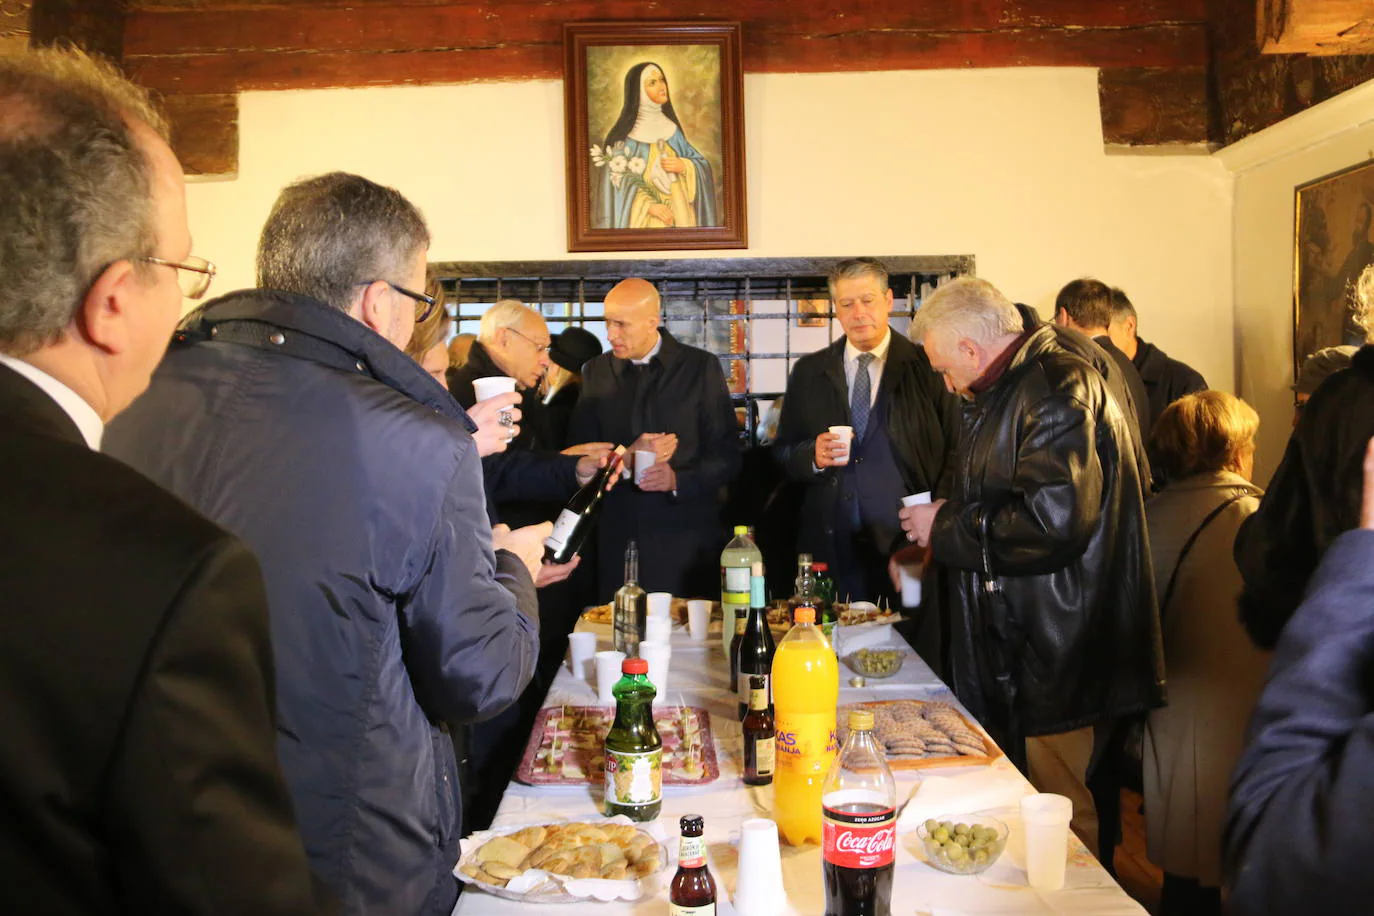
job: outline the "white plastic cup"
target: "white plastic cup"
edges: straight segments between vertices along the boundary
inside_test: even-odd
[[[657,642],[668,642],[671,637],[672,621],[670,617],[659,615],[646,616],[645,640]]]
[[[687,607],[688,611],[688,629],[691,640],[697,642],[705,642],[708,636],[711,602],[706,599],[693,599],[688,601]]]
[[[854,430],[852,426],[840,426],[838,425],[827,428],[829,433],[839,436],[844,446],[844,453],[840,456],[836,456],[834,460],[839,465],[848,465],[850,458],[850,453],[854,434]]]
[[[1027,796],[1021,800],[1020,806],[1025,838],[1027,876],[1031,887],[1042,890],[1058,890],[1064,885],[1068,846],[1069,827],[1073,811],[1070,799],[1056,794],[1043,793]]]
[[[621,665],[625,657],[624,653],[611,650],[604,650],[595,653],[595,662],[598,702],[602,705],[614,705],[615,699],[612,691],[614,686],[622,676]]]
[[[667,641],[644,640],[639,643],[639,657],[645,660],[648,666],[647,678],[657,691],[652,705],[662,705],[666,699],[671,653],[671,647]]]
[[[774,916],[784,910],[788,904],[783,884],[777,825],[771,819],[753,818],[742,822],[739,848],[738,877],[734,898],[736,912],[753,916]]]
[[[932,493],[929,491],[904,496],[901,501],[903,507],[909,507],[917,505],[930,504],[932,501]]]
[[[665,617],[670,618],[672,597],[671,593],[665,592],[653,592],[646,595],[647,617]]]
[[[569,666],[573,676],[582,680],[590,682],[594,679],[594,659],[596,652],[597,637],[595,633],[589,632],[574,632],[569,634],[568,643]]]
[[[633,481],[636,486],[641,484],[644,471],[653,466],[656,460],[656,453],[651,450],[635,450],[633,458]]]
[[[496,376],[476,379],[472,382],[476,401],[484,401],[502,394],[513,393],[516,389],[516,379],[503,376]],[[513,415],[508,408],[499,412],[500,423],[504,426],[511,426],[514,422]]]

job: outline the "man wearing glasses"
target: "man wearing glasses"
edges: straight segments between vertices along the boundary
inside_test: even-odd
[[[143,91],[79,52],[35,50],[0,59],[0,326],[0,721],[0,909],[17,913],[250,913],[282,916],[314,912],[311,878],[276,754],[272,658],[262,577],[245,545],[125,465],[99,453],[105,425],[140,395],[167,347],[184,301],[204,294],[215,268],[192,255],[181,169],[167,142],[168,128]]]
[[[354,175],[331,172],[284,188],[261,234],[257,261],[259,286],[209,302],[184,322],[146,397],[110,431],[110,449],[250,542],[264,565],[277,667],[278,747],[311,865],[342,898],[347,914],[449,913],[458,892],[452,875],[460,832],[459,783],[452,746],[440,723],[470,723],[496,715],[518,697],[534,671],[538,645],[533,579],[550,525],[492,530],[487,518],[474,425],[441,385],[403,351],[422,310],[429,234],[420,212],[398,192]]]

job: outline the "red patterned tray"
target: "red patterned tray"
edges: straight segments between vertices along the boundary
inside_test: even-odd
[[[552,706],[541,709],[536,719],[531,737],[515,777],[525,784],[539,786],[567,786],[597,784],[603,780],[602,753],[604,738],[614,719],[614,710],[593,706]],[[654,709],[654,718],[664,747],[663,784],[685,786],[703,785],[719,778],[719,767],[707,710],[697,707],[668,706]]]

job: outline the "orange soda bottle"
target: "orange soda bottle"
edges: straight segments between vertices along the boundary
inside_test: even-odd
[[[835,653],[821,630],[815,624],[815,608],[797,607],[795,624],[777,647],[772,667],[776,728],[776,755],[774,785],[775,819],[786,842],[795,846],[810,842],[820,845],[822,838],[822,791],[826,775],[839,749],[836,728],[839,676]]]

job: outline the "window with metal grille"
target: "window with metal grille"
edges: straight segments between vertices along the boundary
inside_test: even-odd
[[[665,326],[677,339],[718,355],[738,408],[742,410],[743,431],[751,444],[769,436],[770,408],[783,392],[795,359],[828,345],[843,333],[829,303],[826,273],[838,258],[778,258],[774,259],[584,260],[532,262],[447,262],[431,264],[431,271],[443,281],[456,333],[477,333],[480,315],[499,299],[517,299],[542,313],[554,335],[570,324],[584,326],[606,344],[603,301],[608,290],[627,275],[641,277],[655,284],[661,296]],[[974,272],[973,256],[883,257],[895,299],[890,325],[902,334],[926,295],[949,278]]]

